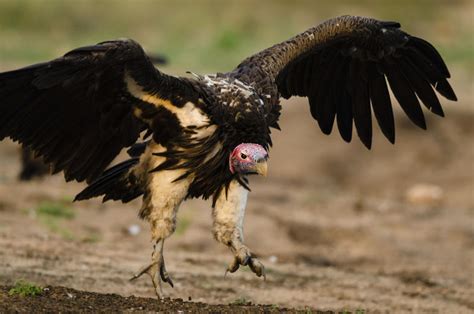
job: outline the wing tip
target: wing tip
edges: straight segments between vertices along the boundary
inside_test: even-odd
[[[346,137],[347,136],[345,136],[341,134],[342,139],[347,143],[351,143],[352,139],[352,136],[351,135]]]
[[[458,101],[458,97],[457,96],[454,92],[453,90],[452,93],[451,92],[448,96],[444,95],[442,96],[445,96],[448,100],[456,102]]]
[[[449,100],[454,101],[458,101],[458,99],[453,89],[449,83],[446,79],[442,80],[441,80],[435,83],[435,86],[434,86],[437,92],[438,92],[444,97]]]
[[[395,138],[395,133],[390,134],[386,134],[384,133],[385,136],[389,142],[393,145],[394,145],[396,141]]]
[[[325,124],[320,122],[320,120],[318,120],[320,129],[324,135],[330,135],[332,133],[333,125],[334,124]]]
[[[423,117],[423,119],[417,122],[416,125],[420,128],[424,130],[427,130],[427,126],[426,121]]]
[[[367,142],[363,141],[362,142],[367,149],[370,150],[371,150],[372,146],[372,142],[371,141]]]
[[[442,108],[439,108],[437,109],[433,107],[431,107],[430,109],[430,113],[431,112],[436,115],[443,118],[445,117],[445,114]]]

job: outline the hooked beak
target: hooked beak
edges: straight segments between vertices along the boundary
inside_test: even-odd
[[[256,173],[265,177],[267,176],[268,166],[268,165],[266,160],[261,160],[263,161],[260,161],[256,164],[255,169]]]

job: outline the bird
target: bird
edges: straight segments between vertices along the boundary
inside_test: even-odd
[[[36,178],[42,178],[50,172],[50,165],[46,164],[41,157],[35,157],[34,151],[27,147],[23,146],[22,145],[20,154],[21,168],[17,178],[21,181],[29,181]],[[167,59],[165,56],[157,54],[148,54],[148,57],[153,64],[158,65],[164,65],[167,63]]]
[[[344,141],[350,142],[354,132],[366,148],[371,149],[373,128],[372,120],[376,120],[382,133],[391,143],[395,142],[394,114],[389,89],[409,119],[418,127],[427,129],[422,104],[435,115],[445,116],[437,94],[455,102],[457,98],[448,80],[451,74],[436,48],[426,40],[406,33],[398,22],[382,21],[367,17],[345,15],[327,20],[289,39],[261,51],[245,59],[233,69],[225,73],[205,74],[169,75],[155,68],[138,43],[130,39],[111,40],[75,49],[56,59],[0,74],[0,140],[8,137],[30,148],[52,166],[54,172],[64,172],[65,180],[87,181],[88,186],[75,197],[76,201],[99,197],[104,201],[112,200],[126,203],[141,196],[143,202],[138,215],[149,223],[153,246],[151,262],[132,276],[133,281],[145,274],[149,275],[158,298],[163,296],[163,287],[166,283],[173,287],[173,282],[165,267],[164,244],[176,229],[177,211],[184,200],[192,198],[209,199],[212,204],[213,233],[216,240],[229,248],[233,256],[225,272],[233,273],[246,265],[256,276],[265,278],[265,267],[243,240],[243,219],[250,189],[249,176],[267,174],[272,130],[280,130],[279,121],[283,100],[300,95],[308,100],[310,112],[324,134],[330,134],[335,127]],[[130,158],[111,166],[112,161],[125,148]]]

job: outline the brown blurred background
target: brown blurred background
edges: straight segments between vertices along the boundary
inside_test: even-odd
[[[212,239],[210,203],[197,200],[187,202],[180,210],[178,231],[167,243],[167,266],[176,284],[175,289],[167,289],[168,295],[211,303],[227,303],[239,300],[298,307],[310,306],[320,309],[365,309],[369,310],[467,312],[474,310],[473,294],[474,258],[474,146],[473,74],[474,68],[474,3],[470,1],[208,1],[56,1],[0,1],[0,71],[54,58],[76,47],[121,37],[133,38],[142,44],[148,52],[166,55],[170,64],[159,68],[168,73],[185,76],[185,71],[204,73],[229,71],[247,56],[332,17],[345,14],[371,16],[379,19],[399,21],[405,31],[426,39],[439,49],[451,71],[451,82],[459,98],[457,104],[442,100],[447,118],[441,119],[427,113],[428,131],[417,130],[401,113],[397,115],[397,143],[393,147],[377,131],[372,151],[367,151],[357,139],[348,145],[336,134],[324,136],[310,116],[306,99],[285,100],[281,124],[283,131],[274,133],[274,148],[271,152],[270,177],[251,179],[252,189],[245,224],[246,243],[260,256],[268,269],[268,280],[263,282],[244,269],[224,279],[223,274],[232,254]],[[150,249],[148,226],[136,217],[139,201],[124,205],[117,203],[102,204],[97,200],[74,204],[70,202],[83,184],[66,184],[60,175],[26,183],[16,181],[19,168],[18,146],[10,141],[0,143],[0,284],[8,284],[22,278],[43,285],[64,285],[84,290],[153,296],[148,279],[129,284],[128,277],[149,259]]]

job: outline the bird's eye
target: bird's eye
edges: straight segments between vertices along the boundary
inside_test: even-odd
[[[247,155],[243,153],[242,152],[240,156],[242,160],[243,159],[246,159],[247,157]]]

